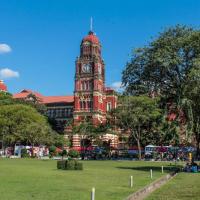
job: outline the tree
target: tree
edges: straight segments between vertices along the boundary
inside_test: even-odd
[[[92,123],[90,119],[86,118],[84,118],[84,119],[80,124],[76,125],[74,125],[72,130],[73,134],[77,134],[81,135],[82,139],[81,142],[81,146],[83,146],[84,150],[83,154],[82,152],[82,157],[84,160],[85,153],[85,149],[89,146],[91,145],[92,138],[94,138],[95,134],[95,128]]]
[[[161,108],[168,114],[170,111],[166,104],[173,104],[176,117],[174,122],[166,122],[162,125],[165,132],[163,139],[166,139],[174,144],[178,142],[178,131],[180,136],[180,134],[189,133],[189,135],[195,135],[198,151],[199,153],[199,135],[198,131],[199,123],[199,115],[198,90],[199,84],[197,74],[199,74],[200,63],[199,59],[200,55],[200,30],[189,27],[177,25],[177,26],[168,28],[163,32],[159,34],[157,38],[152,41],[146,46],[142,48],[135,49],[131,59],[127,64],[125,69],[123,72],[122,81],[125,88],[125,93],[131,95],[149,94],[152,96],[159,96],[161,100]],[[188,129],[182,130],[184,129],[186,124]],[[186,119],[183,120],[185,114]]]
[[[197,152],[197,157],[200,156],[200,100],[199,102],[200,96],[200,60],[196,62],[196,67],[191,69],[187,76],[187,84],[184,85],[184,97],[185,97],[182,102],[183,102],[183,106],[184,112],[186,115],[187,121],[186,119],[187,129],[187,137],[190,138],[192,137],[195,138],[196,142]]]
[[[0,90],[0,106],[3,105],[13,104],[14,102],[13,98],[12,100],[12,95],[11,94],[6,92],[1,92]]]
[[[167,29],[163,32],[159,34],[158,38],[151,42],[146,46],[142,48],[135,49],[131,59],[127,64],[125,69],[123,72],[122,81],[125,88],[126,93],[134,95],[137,94],[159,94],[162,99],[165,103],[171,100],[178,105],[181,103],[181,99],[183,94],[183,86],[186,80],[186,75],[194,65],[196,59],[198,59],[200,55],[200,31],[189,27],[177,25],[176,27],[172,27]]]
[[[138,150],[138,156],[140,160],[141,158],[141,140],[143,135],[147,133],[147,134],[151,132],[153,128],[158,121],[161,115],[161,110],[158,108],[157,99],[153,99],[147,96],[123,96],[125,97],[121,97],[119,105],[114,111],[116,119],[117,119],[117,124],[126,131],[129,131],[131,135],[135,140],[137,142]]]
[[[62,147],[63,150],[65,146],[68,146],[68,148],[71,144],[68,138],[65,138],[64,135],[58,134],[54,134],[53,137],[54,135],[53,140],[53,144],[57,147]]]
[[[82,152],[82,156],[83,160],[86,152],[85,151],[85,150],[87,147],[92,145],[92,143],[97,145],[100,146],[104,146],[105,142],[102,142],[101,138],[99,137],[107,133],[114,134],[112,133],[116,133],[112,130],[112,128],[108,123],[96,125],[93,125],[93,124],[90,118],[85,117],[83,121],[79,124],[78,125],[74,125],[72,130],[73,134],[78,134],[82,136],[81,146],[83,146],[84,150],[84,152]],[[106,143],[106,147],[108,146]],[[110,147],[109,148],[110,150]],[[110,151],[109,152],[110,154]]]
[[[47,107],[43,104],[41,103],[41,99],[39,98],[35,95],[31,93],[31,95],[30,93],[27,97],[27,99],[13,99],[14,102],[18,104],[29,105],[36,109],[40,114],[45,115],[46,115],[47,109]]]
[[[38,119],[38,121],[32,122],[29,124],[23,124],[21,127],[21,133],[23,140],[24,141],[29,144],[30,144],[32,148],[31,149],[31,154],[33,157],[33,148],[35,145],[39,145],[50,144],[52,143],[53,133],[49,126],[44,119],[44,122],[43,119]]]
[[[5,142],[9,144],[13,145],[17,142],[23,142],[29,144],[33,147],[34,145],[47,144],[51,143],[53,139],[52,140],[53,133],[47,122],[46,118],[42,115],[35,109],[32,107],[28,105],[16,104],[12,104],[10,105],[4,105],[0,106],[0,132],[4,141]]]

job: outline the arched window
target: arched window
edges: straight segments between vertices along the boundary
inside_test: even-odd
[[[90,108],[90,101],[87,101],[87,106],[89,110]]]
[[[87,102],[83,101],[83,109],[86,109],[86,103]]]
[[[80,101],[80,109],[83,109],[83,103],[84,102]]]
[[[111,111],[112,107],[112,106],[111,102],[107,102],[107,111]]]
[[[89,101],[87,101],[88,108],[91,109],[92,109],[93,105],[93,103],[90,99]]]

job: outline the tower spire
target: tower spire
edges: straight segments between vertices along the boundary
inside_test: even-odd
[[[91,16],[90,21],[90,31],[93,32],[93,18]]]

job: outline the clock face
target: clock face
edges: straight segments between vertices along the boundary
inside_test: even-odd
[[[88,64],[83,64],[82,69],[82,70],[84,73],[88,73],[91,72],[91,66],[88,62]]]

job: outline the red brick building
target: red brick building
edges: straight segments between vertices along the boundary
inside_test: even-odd
[[[7,87],[4,83],[3,80],[0,80],[0,91],[7,92]]]
[[[83,38],[80,47],[80,56],[77,58],[76,63],[75,85],[74,96],[74,122],[77,123],[79,122],[86,116],[92,120],[94,124],[104,123],[106,120],[106,112],[116,107],[117,98],[114,91],[110,88],[105,87],[105,65],[101,55],[101,45],[97,37],[94,32],[90,31],[87,36]]]
[[[90,31],[87,36],[82,39],[80,47],[80,56],[77,58],[76,63],[74,91],[74,95],[70,96],[44,96],[40,93],[29,90],[23,90],[19,93],[12,95],[16,99],[34,100],[35,97],[39,103],[47,105],[47,114],[50,119],[57,121],[58,125],[65,124],[70,120],[74,119],[73,120],[75,124],[80,123],[83,119],[87,118],[91,120],[94,125],[97,125],[106,122],[106,116],[107,112],[116,107],[117,102],[117,98],[116,94],[114,90],[105,86],[105,65],[101,55],[101,44],[94,32]],[[75,136],[74,141],[75,146],[80,146],[79,136]]]

